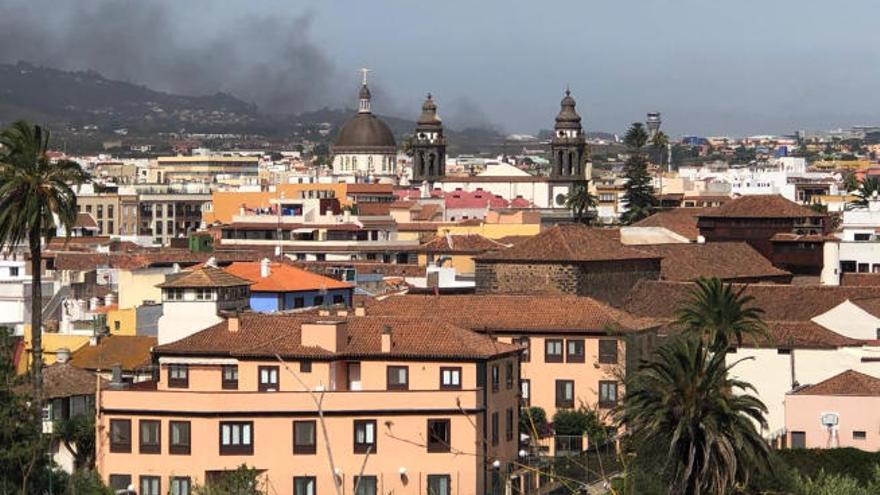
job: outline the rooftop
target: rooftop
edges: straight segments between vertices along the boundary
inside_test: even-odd
[[[748,280],[771,278],[784,278],[791,277],[791,273],[773,266],[770,261],[745,242],[716,242],[718,243],[640,245],[639,249],[662,257],[661,264],[661,278],[665,280],[682,281],[693,281],[701,277],[716,277],[725,281]]]
[[[223,287],[250,286],[252,281],[232,274],[222,269],[216,267],[205,265],[169,278],[164,282],[156,286],[162,288],[208,288]]]
[[[330,289],[352,289],[352,285],[332,278],[313,273],[286,263],[270,262],[269,267],[270,272],[268,277],[261,277],[261,262],[235,262],[224,268],[225,271],[239,278],[248,280],[252,282],[251,291],[262,292],[285,292]]]
[[[314,346],[302,346],[301,341],[302,324],[315,323],[314,315],[281,315],[246,313],[240,316],[238,331],[229,331],[228,322],[222,322],[178,341],[160,346],[156,350],[157,355],[201,355],[274,358],[276,353],[282,357],[297,358],[330,359],[356,357],[371,358],[424,359],[483,359],[519,351],[519,346],[506,344],[443,321],[422,318],[396,317],[351,316],[333,320],[345,325],[346,341],[340,344],[338,352]],[[390,330],[392,346],[390,352],[381,352],[381,335]]]
[[[635,259],[657,259],[661,256],[625,246],[608,234],[581,224],[560,224],[522,241],[503,251],[495,251],[479,256],[478,260],[495,261],[529,261],[542,262],[555,261],[566,262],[617,261]]]
[[[103,370],[108,371],[115,365],[120,365],[124,371],[133,371],[150,364],[150,351],[157,343],[156,337],[148,336],[133,336],[112,335],[99,338],[97,345],[87,345],[79,349],[72,354],[70,363],[75,367],[90,370]]]
[[[794,392],[793,395],[821,395],[844,396],[880,396],[880,379],[852,370],[847,370],[828,379],[811,386],[807,386]]]
[[[94,395],[96,391],[98,379],[96,375],[84,369],[75,366],[70,363],[56,363],[43,368],[44,389],[43,390],[44,398],[49,399],[75,396],[82,395]],[[103,385],[105,381],[101,380]]]
[[[427,252],[450,253],[481,253],[492,250],[507,249],[511,245],[505,244],[478,234],[450,234],[448,235],[439,235],[422,245],[422,250]]]
[[[692,241],[696,241],[699,235],[699,230],[697,227],[697,217],[709,209],[705,208],[676,208],[669,210],[661,211],[635,223],[631,226],[638,227],[660,227],[665,228]]]
[[[746,195],[729,201],[721,206],[704,211],[699,216],[703,218],[790,218],[825,217],[811,209],[791,201],[779,195]]]

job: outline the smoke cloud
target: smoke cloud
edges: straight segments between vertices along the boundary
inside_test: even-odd
[[[222,91],[258,105],[261,111],[269,113],[293,113],[355,101],[354,77],[340,80],[337,70],[324,52],[310,40],[311,14],[295,17],[269,12],[231,15],[224,11],[224,2],[185,2],[165,0],[137,1],[98,0],[67,1],[47,0],[6,0],[0,8],[0,62],[14,63],[20,60],[66,70],[94,70],[109,78],[145,85],[153,89],[187,95],[205,95]]]

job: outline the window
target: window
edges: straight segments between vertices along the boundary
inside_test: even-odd
[[[139,452],[143,454],[157,454],[161,452],[160,432],[161,428],[161,422],[157,420],[139,420]]]
[[[462,367],[440,367],[440,389],[462,389],[461,380],[461,375]]]
[[[191,425],[189,421],[169,421],[169,454],[188,455],[191,453]]]
[[[220,422],[220,455],[253,455],[253,422]]]
[[[299,366],[299,371],[302,373],[310,373],[312,370],[312,362],[310,361],[300,361]]]
[[[127,490],[132,481],[130,475],[126,474],[110,474],[109,479],[109,486],[113,491]]]
[[[526,336],[512,339],[512,343],[520,346],[525,347],[521,354],[521,362],[529,362],[530,356],[530,338]]]
[[[371,454],[375,454],[377,449],[376,436],[376,420],[354,420],[354,453],[365,453],[369,451]]]
[[[344,296],[340,294],[336,294],[332,296],[332,300],[333,304],[343,304],[344,302]]]
[[[320,306],[324,304],[324,296],[314,296],[313,302],[313,306]]]
[[[188,388],[188,366],[185,364],[170,364],[168,367],[168,388]]]
[[[866,432],[864,431],[853,431],[852,434],[853,440],[865,440],[866,438]]]
[[[617,341],[613,339],[599,339],[599,351],[598,360],[600,364],[617,364],[618,360],[618,356]]]
[[[294,495],[316,495],[316,478],[309,476],[298,476],[294,478]]]
[[[140,476],[140,495],[161,495],[160,486],[160,477],[156,476]]]
[[[170,495],[191,495],[191,479],[188,477],[170,477],[170,484],[171,488]]]
[[[854,236],[854,240],[857,241],[870,241],[871,239],[871,234],[869,233],[855,233]]]
[[[514,412],[513,408],[509,408],[506,410],[505,423],[505,439],[508,441],[512,441],[514,437],[513,428],[513,424]]]
[[[131,420],[114,419],[110,419],[110,451],[113,453],[131,453]]]
[[[293,454],[316,454],[316,422],[311,419],[306,421],[293,421]]]
[[[556,380],[556,406],[563,408],[570,408],[574,406],[574,380]]]
[[[238,390],[238,365],[222,365],[222,389],[227,390]]]
[[[505,371],[506,389],[512,389],[514,382],[513,364],[510,360],[505,363]]]
[[[387,390],[404,390],[408,389],[408,366],[387,366]]]
[[[449,419],[429,419],[427,422],[427,450],[429,453],[450,452],[451,432],[451,424]]]
[[[521,391],[521,398],[523,402],[526,406],[530,404],[530,379],[521,379],[520,385]]]
[[[19,275],[19,267],[10,267],[9,270],[9,275],[12,277],[18,277]]]
[[[559,363],[563,362],[563,339],[547,339],[545,342],[545,362],[552,363]]]
[[[259,382],[258,386],[258,390],[262,392],[275,392],[279,390],[279,366],[259,366],[258,369]]]
[[[377,480],[376,476],[354,476],[353,486],[354,488],[354,495],[377,495]]]
[[[305,306],[304,299],[303,297],[295,297],[294,300],[294,308],[302,308]]]
[[[195,299],[199,301],[209,301],[213,300],[213,293],[212,289],[208,288],[200,288],[195,290]]]
[[[450,475],[440,475],[434,474],[432,475],[427,475],[427,495],[451,495],[451,479]]]
[[[791,353],[791,349],[789,348],[778,348],[777,350],[777,354],[780,355],[790,355]]]
[[[499,388],[500,380],[500,374],[499,369],[497,364],[491,366],[491,384],[493,392],[497,392]]]
[[[175,289],[174,287],[169,289],[165,289],[165,296],[166,300],[171,301],[182,301],[184,298],[184,290],[179,288]]]
[[[498,445],[499,441],[499,417],[498,412],[493,412],[491,416],[491,444],[494,446]]]
[[[599,381],[599,407],[606,408],[614,407],[617,405],[618,393],[618,384],[614,381]]]
[[[567,342],[567,362],[574,363],[584,363],[585,361],[584,339],[569,339]]]
[[[805,432],[801,431],[793,431],[790,433],[791,437],[791,448],[806,448],[806,443]]]

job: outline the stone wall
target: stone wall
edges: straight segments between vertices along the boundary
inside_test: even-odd
[[[641,279],[658,280],[660,275],[660,260],[631,260],[627,261],[576,263],[536,263],[492,262],[478,261],[476,265],[476,293],[567,294],[587,296],[616,305],[620,305],[633,286]]]

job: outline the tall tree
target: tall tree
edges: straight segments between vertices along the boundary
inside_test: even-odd
[[[624,166],[624,176],[626,180],[623,202],[627,209],[623,216],[623,221],[629,224],[649,216],[657,203],[652,184],[652,180],[648,172],[648,161],[645,151],[645,146],[648,140],[648,135],[641,123],[634,123],[625,135],[624,142],[628,149],[629,156]]]
[[[759,337],[766,334],[766,327],[762,319],[763,310],[753,305],[754,297],[743,293],[745,287],[735,291],[732,284],[725,284],[718,278],[701,278],[696,281],[696,286],[691,292],[689,297],[677,311],[677,323],[687,331],[697,334],[701,338],[707,336],[711,351],[724,354],[735,338],[736,345],[741,345],[743,336]]]
[[[667,165],[667,160],[669,140],[667,135],[663,131],[658,131],[651,139],[651,148],[658,158],[658,164],[662,166]]]
[[[42,397],[42,293],[41,287],[42,239],[50,240],[57,225],[63,226],[68,236],[75,224],[77,215],[76,196],[71,186],[83,184],[89,177],[76,162],[68,160],[51,161],[48,155],[50,134],[48,130],[38,125],[32,125],[24,121],[18,121],[0,132],[0,235],[0,246],[11,250],[27,240],[31,264],[31,330],[33,355],[32,376],[38,404]]]
[[[590,222],[591,218],[589,211],[597,206],[597,198],[589,192],[588,180],[579,180],[574,183],[565,200],[565,207],[571,211],[573,217],[576,222],[586,224]]]
[[[747,392],[755,390],[749,383],[729,378],[730,366],[725,364],[726,353],[712,353],[702,339],[692,335],[675,337],[657,349],[651,359],[640,367],[629,381],[620,418],[634,444],[637,458],[646,471],[645,479],[662,480],[668,485],[668,493],[688,495],[723,495],[731,492],[736,485],[747,483],[750,475],[765,470],[769,460],[768,447],[755,425],[767,426],[764,417],[767,408],[758,399]],[[633,493],[640,493],[637,485]]]

